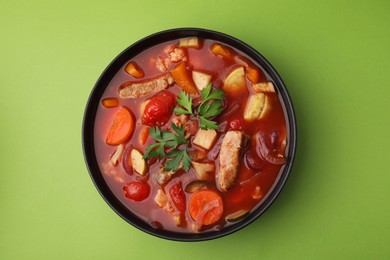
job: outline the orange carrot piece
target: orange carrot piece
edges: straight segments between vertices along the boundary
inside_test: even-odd
[[[175,81],[178,86],[183,90],[189,93],[193,93],[194,94],[198,93],[197,87],[195,85],[192,78],[191,74],[186,70],[186,66],[184,62],[180,62],[171,72],[171,74]]]
[[[149,132],[150,128],[148,127],[146,127],[141,131],[140,136],[140,141],[141,145],[145,145],[146,142],[149,136]]]
[[[234,51],[232,50],[228,47],[218,43],[216,43],[211,46],[211,52],[216,55],[220,55],[226,58],[234,58]]]
[[[122,106],[115,116],[113,122],[109,131],[106,139],[106,143],[110,145],[118,145],[123,143],[130,138],[134,130],[134,119],[130,110],[126,107]]]
[[[119,100],[117,98],[111,97],[113,98],[106,98],[102,100],[102,105],[107,108],[111,108],[116,107],[119,105]]]
[[[260,74],[259,70],[254,67],[250,66],[248,66],[247,69],[247,76],[249,80],[253,83],[257,83],[258,82],[260,78]]]
[[[198,226],[205,225],[209,225],[214,223],[218,221],[222,217],[223,209],[223,202],[221,196],[217,192],[210,190],[199,190],[194,193],[190,200],[189,204],[189,208],[190,214],[193,219]]]
[[[129,74],[136,78],[142,78],[146,75],[145,74],[141,67],[139,67],[137,63],[133,61],[130,61],[125,68],[125,71]]]

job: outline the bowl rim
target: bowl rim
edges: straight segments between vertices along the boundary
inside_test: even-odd
[[[154,33],[139,40],[132,44],[115,57],[100,75],[93,88],[88,98],[83,116],[82,127],[82,146],[84,159],[90,176],[96,188],[101,196],[111,208],[115,212],[123,219],[130,224],[140,230],[154,236],[165,239],[176,241],[204,241],[219,238],[235,232],[249,225],[261,216],[272,204],[279,195],[287,180],[291,172],[295,157],[297,142],[297,127],[294,107],[287,89],[283,81],[277,72],[268,60],[255,49],[244,42],[227,34],[207,29],[187,27],[164,30]],[[175,232],[162,229],[154,229],[147,223],[138,217],[119,201],[110,189],[104,179],[97,162],[94,147],[94,132],[95,118],[100,99],[109,83],[122,66],[134,56],[151,47],[161,43],[176,39],[195,36],[218,41],[229,45],[241,51],[260,64],[263,69],[267,72],[274,82],[282,101],[288,127],[289,139],[288,150],[287,155],[289,159],[279,174],[278,178],[274,183],[267,195],[260,204],[256,206],[246,218],[242,220],[223,228],[218,231],[211,231],[199,233],[187,233]]]

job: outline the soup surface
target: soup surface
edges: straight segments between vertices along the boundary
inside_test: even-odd
[[[287,160],[285,155],[288,145],[285,113],[279,95],[270,78],[260,66],[242,52],[217,41],[193,37],[166,42],[148,49],[129,60],[114,77],[103,94],[96,116],[94,137],[97,161],[107,183],[117,198],[133,212],[153,227],[179,232],[204,232],[210,230],[217,230],[243,219],[260,204],[275,183]]]

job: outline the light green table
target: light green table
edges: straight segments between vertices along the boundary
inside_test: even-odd
[[[390,259],[390,151],[390,77],[390,1],[236,1],[131,1],[6,1],[0,2],[0,141],[2,152],[0,158],[0,259],[322,259]],[[81,144],[81,127],[84,108],[91,89],[104,68],[118,53],[137,40],[154,32],[175,27],[201,27],[221,31],[241,39],[259,50],[277,69],[287,85],[295,106],[299,130],[297,157],[290,179],[276,202],[260,219],[238,233],[213,241],[194,243],[171,242],[144,234],[126,223],[107,206],[92,184],[83,160]]]

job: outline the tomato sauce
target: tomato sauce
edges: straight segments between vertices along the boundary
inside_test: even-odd
[[[135,127],[131,136],[125,143],[125,149],[135,148],[144,154],[147,146],[156,141],[149,136],[146,141],[141,138],[142,134],[148,126],[142,124],[142,103],[156,95],[156,92],[137,98],[121,99],[118,94],[119,87],[127,82],[138,82],[165,74],[156,67],[158,57],[167,57],[167,50],[173,46],[178,46],[178,40],[163,43],[146,50],[131,59],[146,73],[143,79],[137,79],[128,74],[125,70],[126,64],[119,70],[106,89],[102,97],[102,101],[109,98],[114,98],[118,100],[118,107],[105,107],[101,102],[96,115],[94,139],[97,159],[100,168],[108,185],[115,195],[127,208],[153,227],[179,232],[201,232],[211,230],[219,230],[235,221],[227,217],[239,211],[248,212],[259,206],[276,181],[283,168],[283,164],[273,164],[260,156],[256,134],[260,132],[265,135],[273,151],[285,156],[288,145],[286,122],[286,116],[280,96],[276,93],[266,93],[271,110],[265,117],[248,123],[243,116],[249,97],[256,92],[251,88],[252,82],[245,76],[247,89],[238,95],[227,95],[225,101],[226,108],[215,120],[219,126],[217,141],[209,151],[192,144],[194,136],[190,137],[191,142],[187,151],[199,150],[208,155],[203,161],[215,163],[215,172],[209,175],[207,188],[216,192],[221,196],[223,203],[223,214],[219,220],[211,225],[197,227],[188,210],[192,193],[184,191],[184,210],[181,205],[179,210],[175,207],[175,199],[170,198],[169,190],[180,181],[183,191],[188,184],[198,179],[193,167],[187,172],[181,169],[173,175],[171,180],[162,185],[157,183],[154,176],[161,166],[161,160],[145,160],[148,164],[148,172],[143,176],[133,171],[132,174],[127,173],[122,164],[123,156],[119,158],[120,162],[115,166],[111,163],[110,159],[118,147],[107,145],[106,139],[114,117],[122,105],[131,110],[135,121]],[[259,72],[259,83],[272,80],[259,65],[246,55],[233,47],[229,47],[235,54],[232,59],[213,54],[210,50],[213,44],[219,43],[213,40],[202,39],[200,48],[183,48],[186,54],[188,66],[192,68],[212,75],[213,88],[222,88],[225,80],[231,71],[240,66],[255,66]],[[246,143],[242,145],[240,152],[240,160],[238,168],[238,175],[232,188],[227,191],[220,191],[215,182],[215,173],[219,171],[219,151],[224,134],[230,130],[238,130],[243,132],[246,137]],[[140,201],[129,199],[124,188],[129,182],[143,182],[148,184],[150,188],[148,197]],[[172,207],[176,213],[163,209],[156,204],[155,197],[159,189],[164,190]],[[173,84],[165,89],[177,96],[180,90],[179,85]],[[172,218],[178,211],[184,211],[181,216],[184,220],[179,224]],[[163,128],[170,127],[174,112],[172,117]],[[168,68],[167,73],[178,63],[172,61],[172,67]]]

